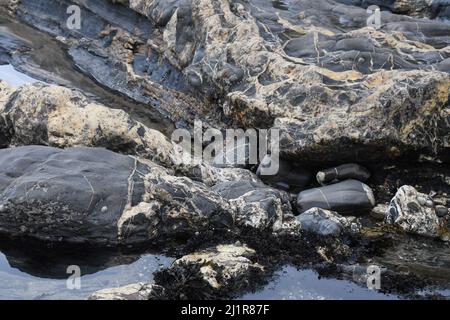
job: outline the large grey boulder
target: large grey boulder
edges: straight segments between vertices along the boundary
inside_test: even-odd
[[[306,190],[299,193],[297,197],[297,207],[300,212],[304,212],[312,208],[316,207],[328,210],[336,211],[341,214],[348,215],[362,215],[369,212],[375,205],[375,198],[372,190],[369,186],[359,181],[350,179],[345,181],[323,187]]]
[[[96,148],[70,148],[65,150],[40,146],[29,146],[0,150],[0,230],[10,235],[27,235],[50,241],[85,242],[100,244],[109,244],[132,243],[149,241],[164,237],[190,234],[210,228],[233,227],[234,221],[233,212],[221,197],[208,191],[205,186],[187,179],[169,175],[165,169],[150,162]]]
[[[240,230],[243,226],[262,231],[295,231],[295,225],[289,222],[293,220],[289,202],[285,194],[261,185],[252,185],[252,190],[235,199],[231,199],[222,192],[211,190],[204,184],[185,177],[174,176],[171,171],[145,159],[113,153],[105,149],[83,147],[63,149],[41,146],[27,146],[0,150],[0,231],[9,235],[28,235],[42,240],[112,245],[148,242],[171,238],[184,239],[206,231],[223,230]]]

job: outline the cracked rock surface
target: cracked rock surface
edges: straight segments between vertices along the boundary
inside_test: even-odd
[[[242,127],[276,127],[282,130],[281,152],[286,156],[299,157],[306,161],[332,161],[339,157],[341,161],[374,161],[405,156],[411,153],[448,154],[449,138],[449,62],[450,23],[439,18],[425,19],[420,17],[431,12],[447,15],[448,3],[423,1],[391,1],[382,7],[394,11],[381,11],[381,29],[367,27],[367,6],[373,4],[381,5],[381,1],[339,1],[329,0],[307,1],[286,1],[277,5],[271,1],[189,0],[161,1],[138,0],[121,2],[124,6],[113,5],[107,1],[72,1],[80,5],[84,19],[82,29],[78,31],[67,30],[57,22],[70,1],[23,0],[14,11],[19,18],[63,40],[78,67],[104,85],[164,112],[180,126],[190,126],[196,117],[201,117],[206,126],[227,126],[230,122]]]

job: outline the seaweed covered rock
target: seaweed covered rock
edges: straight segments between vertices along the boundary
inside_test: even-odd
[[[215,298],[227,296],[250,289],[257,283],[256,279],[260,278],[264,273],[264,267],[256,262],[256,252],[252,249],[244,245],[238,244],[233,245],[222,245],[202,251],[187,255],[175,261],[171,267],[155,274],[155,281],[164,286],[169,294],[169,298],[194,299]]]

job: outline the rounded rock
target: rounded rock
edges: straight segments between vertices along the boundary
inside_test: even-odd
[[[443,218],[441,217],[445,217],[448,213],[448,208],[444,206],[440,205],[438,205],[437,207],[436,205],[435,211],[436,209],[436,214],[437,216]]]

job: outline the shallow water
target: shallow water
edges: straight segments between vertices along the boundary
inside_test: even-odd
[[[286,266],[274,275],[274,280],[261,291],[244,295],[241,299],[246,300],[254,299],[267,300],[279,299],[284,300],[377,300],[392,300],[399,298],[394,295],[386,295],[373,290],[361,287],[356,284],[349,281],[326,278],[320,278],[318,274],[314,271],[309,269],[303,270],[299,270],[292,266]]]
[[[51,299],[86,299],[94,292],[101,289],[116,287],[139,282],[151,282],[153,278],[152,273],[161,268],[169,266],[174,259],[160,255],[150,254],[135,257],[131,255],[116,256],[111,261],[107,261],[105,266],[101,265],[93,266],[90,257],[80,262],[66,257],[62,260],[56,259],[43,266],[38,264],[46,260],[44,256],[39,255],[34,257],[17,255],[7,257],[0,252],[0,300],[14,299],[18,300]],[[307,300],[316,299],[320,300],[337,299],[341,300],[350,299],[354,300],[387,299],[399,299],[394,295],[387,295],[361,287],[349,281],[324,278],[320,278],[314,270],[299,270],[291,266],[286,266],[275,274],[272,281],[264,288],[258,292],[245,294],[239,300],[259,299],[264,300],[280,299],[285,300]],[[70,275],[66,272],[68,266],[75,262],[81,269],[90,271],[81,277],[80,289],[68,289],[67,280]],[[122,261],[130,261],[128,264]],[[113,265],[107,267],[108,263]]]
[[[16,70],[13,66],[8,64],[9,65],[0,65],[0,80],[3,80],[7,82],[10,86],[14,87],[18,87],[27,84],[32,83],[39,82],[39,80],[33,78],[23,73]]]
[[[161,255],[147,254],[143,255],[136,261],[129,264],[125,264],[114,266],[89,274],[81,275],[80,289],[69,289],[67,285],[67,279],[72,273],[66,273],[66,278],[59,279],[55,276],[48,278],[33,275],[23,271],[16,267],[12,267],[5,255],[0,253],[0,300],[9,300],[62,299],[78,300],[79,299],[86,299],[94,292],[101,289],[116,287],[139,282],[152,282],[152,273],[160,268],[169,266],[173,259]],[[67,269],[61,265],[60,271],[62,276]],[[79,265],[82,273],[85,266]],[[67,261],[67,267],[71,261]]]

